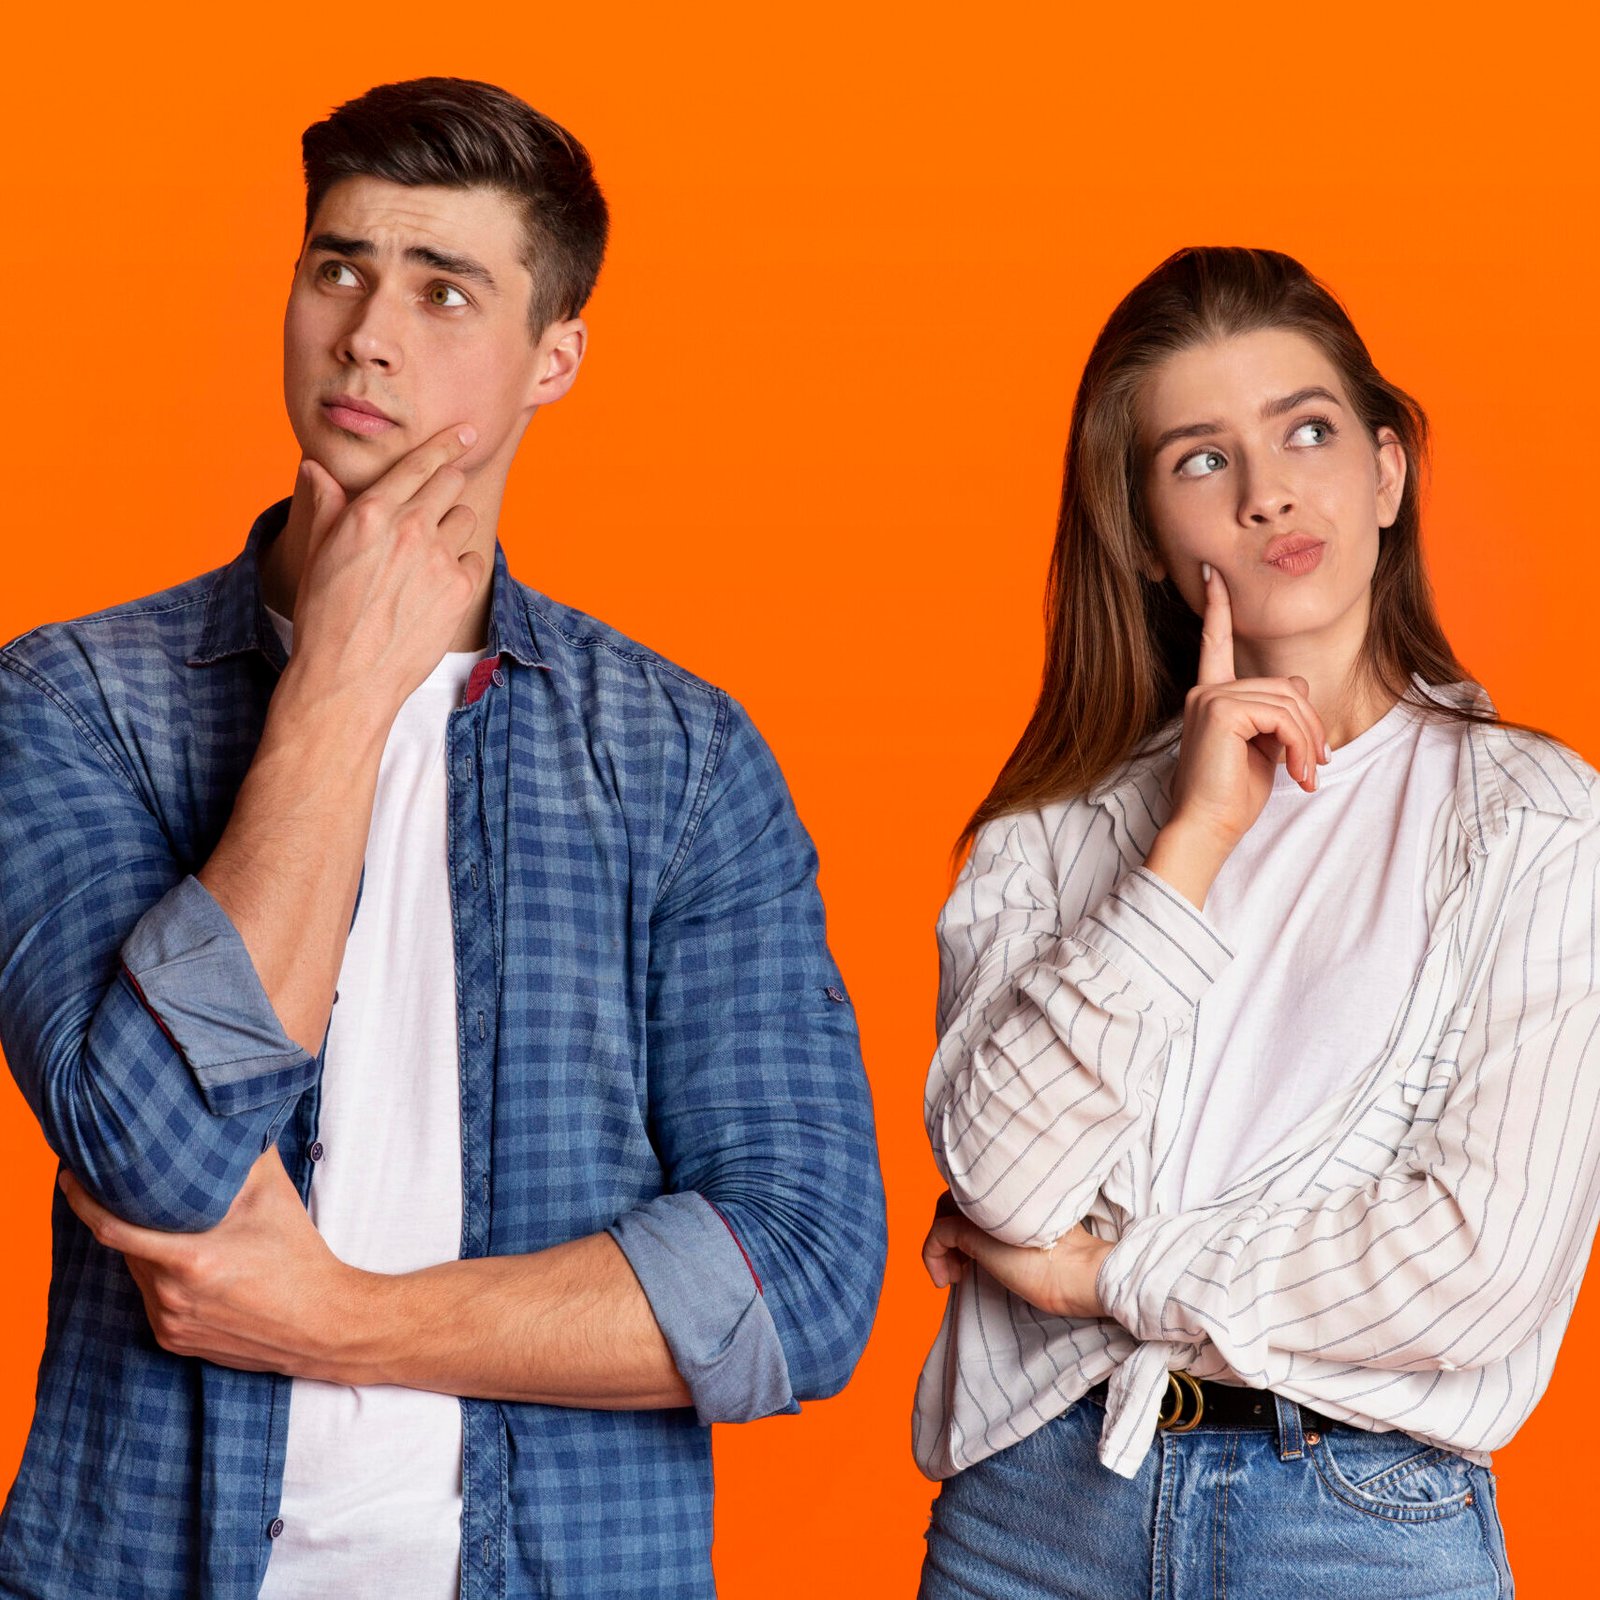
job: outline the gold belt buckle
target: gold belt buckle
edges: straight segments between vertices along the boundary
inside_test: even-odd
[[[1164,1406],[1158,1418],[1158,1427],[1165,1431],[1181,1434],[1191,1431],[1200,1424],[1204,1408],[1203,1395],[1198,1381],[1185,1370],[1168,1372],[1168,1384],[1172,1407],[1170,1416]],[[1188,1421],[1180,1421],[1184,1408],[1185,1386],[1194,1400],[1194,1415]]]

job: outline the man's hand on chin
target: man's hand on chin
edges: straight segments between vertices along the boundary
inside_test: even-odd
[[[68,1171],[59,1182],[71,1208],[103,1246],[121,1252],[139,1289],[157,1342],[166,1350],[233,1368],[342,1382],[362,1381],[350,1351],[373,1276],[339,1262],[317,1232],[274,1147],[259,1157],[224,1219],[212,1229],[196,1233],[173,1233],[131,1226],[95,1201]]]

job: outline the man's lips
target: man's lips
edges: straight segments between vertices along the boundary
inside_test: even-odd
[[[326,408],[360,412],[390,422],[395,420],[371,402],[348,394],[339,394],[321,402]]]
[[[395,421],[370,402],[346,395],[340,395],[320,403],[329,421],[345,432],[368,436],[384,433],[399,425]]]

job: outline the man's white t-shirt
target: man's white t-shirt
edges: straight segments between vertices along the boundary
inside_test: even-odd
[[[1380,1054],[1424,952],[1434,912],[1426,891],[1430,855],[1454,790],[1461,737],[1460,724],[1418,714],[1401,701],[1319,768],[1317,791],[1303,792],[1280,763],[1265,807],[1220,870],[1202,908],[1237,954],[1200,1000],[1189,1061],[1175,1057],[1167,1070],[1184,1076],[1184,1110],[1172,1143],[1158,1163],[1152,1195],[1164,1212],[1202,1205],[1242,1178],[1329,1096],[1352,1084]]]
[[[481,652],[450,652],[396,715],[381,758],[359,907],[343,956],[325,1054],[309,1214],[336,1256],[361,1269],[395,1274],[458,1258],[462,1226],[460,1098],[455,967],[447,870],[446,723]],[[261,1600],[372,1594],[387,1600],[451,1600],[459,1593],[462,1421],[458,1398],[393,1386],[354,1387],[297,1379],[292,1386],[279,1535],[273,1542]],[[286,647],[292,644],[292,624],[268,611]]]

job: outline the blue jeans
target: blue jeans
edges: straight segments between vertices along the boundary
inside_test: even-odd
[[[1381,1434],[1321,1421],[1308,1437],[1299,1407],[1279,1397],[1276,1428],[1202,1428],[1187,1434],[1160,1433],[1135,1479],[1127,1480],[1100,1466],[1095,1454],[1104,1408],[1088,1397],[1020,1442],[944,1481],[933,1505],[918,1600],[1311,1600],[1507,1600],[1514,1595],[1490,1470],[1398,1431]]]

